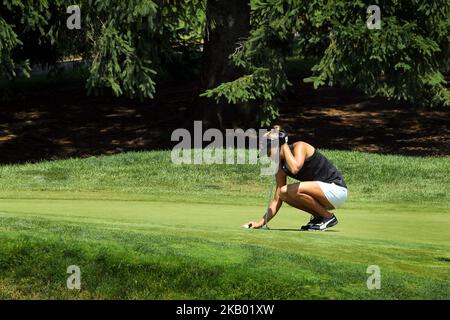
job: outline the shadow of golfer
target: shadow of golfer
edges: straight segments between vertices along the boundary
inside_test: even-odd
[[[306,231],[308,230],[303,231],[298,229],[288,228],[271,228],[268,230],[272,231],[293,232],[310,233],[315,233],[320,231]],[[339,230],[327,230],[325,231],[321,231],[324,232],[339,232]]]

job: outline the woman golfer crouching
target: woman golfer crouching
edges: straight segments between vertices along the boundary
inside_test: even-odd
[[[273,142],[278,139],[279,155],[279,167],[276,174],[276,190],[274,198],[270,204],[267,212],[261,220],[257,222],[252,221],[247,224],[249,228],[261,228],[277,214],[284,201],[293,207],[307,212],[312,215],[310,222],[301,227],[301,231],[322,231],[334,226],[338,223],[336,216],[329,211],[336,209],[347,200],[347,187],[341,174],[331,162],[310,144],[300,141],[289,144],[286,133],[281,130],[279,126],[275,126],[271,131],[266,134],[267,142],[267,153],[274,161],[278,154]],[[287,175],[301,182],[287,185]]]

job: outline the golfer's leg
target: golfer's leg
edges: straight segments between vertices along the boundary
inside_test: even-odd
[[[301,183],[296,183],[288,185],[286,187],[287,194],[286,201],[290,205],[313,214],[315,216],[320,216],[328,218],[332,216],[332,214],[326,210],[326,209],[319,199],[317,199],[312,195],[317,195],[317,190],[310,190],[310,188],[305,189],[311,193],[301,192],[305,190],[302,189],[303,182]],[[327,199],[325,202],[329,204]],[[320,191],[325,198],[325,195]],[[320,199],[320,194],[318,194],[318,195]]]
[[[283,186],[281,190],[280,196],[283,202],[285,202],[291,206],[301,210],[309,213],[313,215],[314,216],[318,216],[318,214],[313,210],[307,206],[302,203],[304,202],[298,201],[294,200],[296,199],[291,199],[287,192],[287,186]]]
[[[329,202],[327,198],[323,192],[318,182],[312,181],[306,181],[308,182],[303,182],[299,183],[298,192],[300,193],[304,193],[309,195],[315,199],[325,208],[329,210],[330,210],[334,209],[333,205]]]

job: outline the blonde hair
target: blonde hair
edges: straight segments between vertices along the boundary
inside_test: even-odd
[[[280,125],[274,125],[272,130],[282,131],[282,129]]]
[[[268,138],[269,140],[273,140],[278,139],[279,135],[279,132],[283,131],[282,127],[279,125],[274,125],[272,129],[268,132],[264,134],[264,137]]]

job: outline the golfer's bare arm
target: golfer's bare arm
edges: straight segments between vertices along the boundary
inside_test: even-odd
[[[268,221],[267,222],[271,220],[278,212],[283,202],[281,199],[280,194],[280,190],[282,186],[286,185],[287,181],[287,178],[285,173],[280,169],[279,169],[276,175],[276,188],[275,192],[274,197],[267,210],[267,217]],[[264,226],[266,223],[265,219],[266,217],[266,213],[262,218],[259,223],[260,226]]]
[[[302,142],[297,142],[294,147],[293,154],[287,144],[283,144],[282,148],[286,164],[290,172],[297,174],[301,169],[304,163],[306,156],[308,152],[308,148],[312,148],[314,150],[311,146],[307,144]]]

